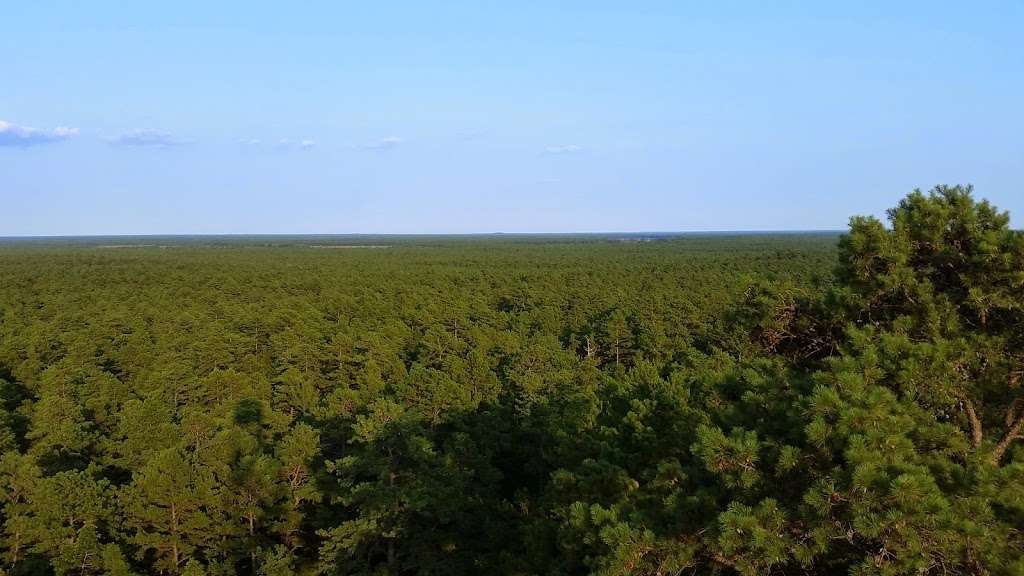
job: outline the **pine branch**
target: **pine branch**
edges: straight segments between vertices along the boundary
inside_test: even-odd
[[[964,401],[967,414],[970,425],[972,442],[975,449],[981,446],[983,438],[983,431],[982,424],[978,416],[973,403],[970,399],[965,399]]]
[[[1003,456],[1013,442],[1021,437],[1021,432],[1024,427],[1024,409],[1017,416],[1004,436],[996,446],[990,458],[990,462],[994,465],[998,466]]]

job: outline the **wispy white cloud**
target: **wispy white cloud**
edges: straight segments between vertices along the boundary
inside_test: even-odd
[[[276,147],[280,149],[294,149],[307,150],[316,146],[316,142],[311,139],[303,139],[297,140],[289,138],[282,138],[276,142]]]
[[[487,130],[468,130],[459,133],[455,136],[457,141],[466,142],[483,139],[491,133]]]
[[[179,146],[190,144],[190,141],[180,139],[168,133],[152,130],[138,130],[125,133],[108,140],[110,144],[117,146],[130,147],[148,147],[159,148]]]
[[[573,144],[567,145],[548,146],[545,150],[545,153],[550,154],[567,154],[579,152],[583,150],[581,146]]]
[[[45,130],[15,125],[9,122],[0,120],[0,146],[11,147],[26,147],[62,141],[78,134],[78,128],[58,127],[52,130]]]
[[[400,137],[386,137],[373,142],[361,145],[359,148],[370,150],[386,150],[395,148],[403,144],[406,141]]]

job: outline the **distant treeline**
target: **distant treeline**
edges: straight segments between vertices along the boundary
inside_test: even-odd
[[[0,249],[12,247],[191,247],[239,247],[243,246],[272,247],[381,246],[446,246],[470,244],[506,245],[515,243],[540,244],[596,243],[617,242],[642,242],[676,240],[706,240],[732,242],[755,238],[771,242],[812,237],[837,239],[841,233],[835,231],[745,232],[730,231],[718,232],[703,232],[568,233],[418,234],[285,234],[251,235],[242,234],[204,235],[28,236],[0,237]]]
[[[911,193],[889,212],[889,223],[855,216],[847,234],[657,236],[657,241],[619,242],[620,236],[415,238],[401,237],[105,238],[0,242],[0,574],[333,575],[1024,574],[1024,235],[1009,228],[1009,217],[960,186]],[[387,250],[315,250],[324,245],[380,245]]]

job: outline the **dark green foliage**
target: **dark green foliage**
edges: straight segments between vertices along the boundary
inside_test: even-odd
[[[0,574],[379,575],[1024,574],[1024,235],[1009,228],[1009,219],[963,187],[940,187],[927,194],[914,192],[889,212],[890,224],[855,217],[846,236],[810,235],[701,236],[621,243],[594,237],[389,239],[384,250],[313,249],[289,239],[122,249],[41,243],[0,248]]]

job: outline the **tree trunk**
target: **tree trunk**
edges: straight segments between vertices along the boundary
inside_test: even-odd
[[[971,430],[972,443],[975,449],[981,446],[983,438],[983,431],[982,424],[978,416],[973,402],[969,399],[965,399],[964,402]]]
[[[1024,410],[1022,410],[1013,421],[1006,433],[996,446],[991,455],[990,460],[991,464],[998,466],[1003,456],[1013,442],[1021,437],[1021,433],[1024,428]]]
[[[180,564],[178,544],[177,540],[178,530],[178,522],[175,504],[172,504],[170,509],[171,513],[171,527],[172,549],[172,561],[176,571]]]
[[[394,539],[389,537],[387,544],[387,561],[389,574],[394,574],[395,554]],[[393,470],[389,472],[388,483],[390,488],[395,486],[396,474]]]

